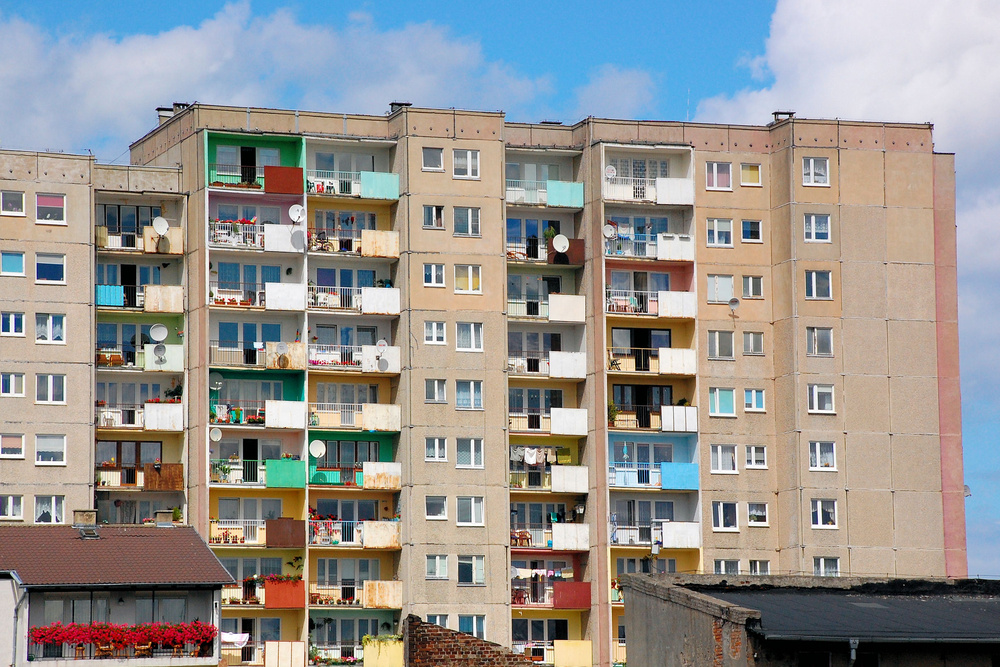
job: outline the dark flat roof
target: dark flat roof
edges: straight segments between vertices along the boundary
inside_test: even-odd
[[[0,570],[14,570],[26,586],[92,586],[151,585],[156,586],[187,585],[204,586],[231,583],[232,578],[196,531],[189,527],[101,526],[97,528],[98,539],[82,539],[79,529],[70,526],[0,526]]]

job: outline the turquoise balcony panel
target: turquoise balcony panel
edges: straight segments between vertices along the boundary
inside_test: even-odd
[[[265,479],[267,488],[304,488],[306,479],[306,461],[287,459],[269,459],[265,461],[266,471]]]
[[[120,307],[124,307],[124,286],[114,285],[95,285],[95,303],[98,307],[103,306]]]
[[[583,183],[577,182],[569,182],[548,180],[546,183],[547,195],[547,204],[552,207],[582,208],[584,200],[583,189]]]
[[[400,187],[399,182],[399,175],[394,173],[368,172],[362,171],[360,175],[361,197],[364,198],[375,199],[398,200]]]
[[[660,462],[661,480],[661,489],[666,490],[699,490],[699,466],[695,463]]]
[[[355,486],[360,488],[364,486],[363,470],[361,465],[337,468],[321,468],[310,462],[309,469],[309,483],[313,485],[340,486]]]

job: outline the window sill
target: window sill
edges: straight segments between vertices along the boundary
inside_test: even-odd
[[[806,356],[810,358],[834,358],[834,354],[811,354],[807,353]]]
[[[706,243],[706,247],[709,248],[726,248],[730,249],[734,248],[734,244],[710,244]]]
[[[425,404],[438,405],[445,405],[447,404],[447,400],[425,400]]]
[[[26,456],[22,455],[0,455],[0,460],[24,460]]]
[[[769,523],[747,523],[748,527],[769,527]]]
[[[68,222],[64,221],[59,221],[39,220],[35,219],[35,224],[39,225],[60,226],[68,226]]]
[[[807,301],[832,301],[834,300],[832,296],[826,297],[814,297],[806,296],[805,299]]]
[[[737,475],[739,470],[710,470],[710,474],[717,475]]]
[[[427,341],[425,340],[424,344],[427,345],[440,346],[444,346],[447,344],[446,341],[439,341],[441,342],[433,341]]]
[[[733,418],[733,419],[737,418],[737,414],[717,414],[709,413],[709,417],[724,418]]]
[[[485,587],[485,583],[475,583],[463,582],[459,582],[456,584],[460,587]]]
[[[724,188],[726,187],[712,187],[706,186],[705,190],[709,192],[733,192],[733,187]]]
[[[0,217],[26,217],[26,213],[22,212],[4,211],[0,213]]]
[[[54,281],[40,280],[36,279],[35,282],[36,285],[59,285],[64,286],[68,284],[66,281]]]
[[[747,295],[743,294],[742,299],[747,300],[764,300],[764,296],[762,295]]]
[[[764,466],[759,465],[746,465],[743,470],[767,470],[769,466],[763,465]]]
[[[468,407],[456,406],[456,410],[461,411],[484,411],[484,407]]]
[[[26,273],[0,273],[0,277],[26,277]]]
[[[809,414],[826,415],[837,415],[836,411],[827,411],[811,410],[807,410],[808,415]]]
[[[447,463],[447,459],[429,458],[424,458],[425,462],[446,463]]]
[[[833,243],[832,239],[825,239],[827,240],[819,239],[804,239],[803,242],[807,244],[831,244]]]
[[[456,523],[457,528],[458,527],[483,527],[486,525],[483,523]]]
[[[818,530],[834,530],[838,529],[838,525],[812,525],[811,528]]]
[[[807,469],[812,472],[838,472],[838,469],[834,467],[811,467]]]
[[[68,463],[64,462],[49,462],[35,461],[35,467],[66,467]]]
[[[446,521],[449,519],[445,516],[425,516],[425,520],[430,521]]]
[[[755,240],[751,239],[747,239],[743,238],[745,239],[741,239],[741,243],[746,244],[763,244],[763,240],[761,239]]]
[[[430,167],[422,166],[421,171],[428,172],[441,173],[445,173],[443,166],[438,168],[434,167]]]
[[[713,532],[726,533],[739,533],[739,528],[723,528],[713,527]]]
[[[743,355],[746,356],[764,357],[766,353],[760,352],[744,352]]]
[[[740,185],[742,187],[763,188],[763,184],[761,183],[745,183],[741,182]]]
[[[481,290],[477,291],[472,291],[456,290],[455,289],[454,294],[469,295],[482,295],[483,293]]]
[[[483,353],[484,349],[464,349],[456,348],[456,352],[463,353]]]
[[[8,521],[12,522],[17,521],[24,521],[23,515],[22,517],[14,517],[0,516],[0,521]]]
[[[423,286],[429,288],[442,288],[442,289],[446,287],[446,285],[442,284],[432,284],[424,283]]]
[[[453,179],[457,180],[478,181],[482,178],[478,176],[471,176],[453,175]]]
[[[36,340],[34,344],[41,345],[66,345],[66,341],[48,341]]]
[[[735,361],[735,357],[716,357],[710,356],[709,355],[708,360],[713,361]]]
[[[831,183],[810,183],[802,182],[803,187],[818,187],[827,188],[831,187]]]
[[[441,231],[445,231],[445,227],[443,225],[441,226],[422,226],[421,229],[431,231],[429,230]]]
[[[483,238],[481,234],[470,234],[454,233],[453,236],[457,238],[479,238],[479,239]]]
[[[456,469],[473,470],[484,470],[486,466],[480,465],[460,465],[456,464]]]
[[[747,413],[755,413],[762,414],[766,413],[766,409],[748,408],[744,408],[744,412]]]
[[[34,401],[36,405],[50,405],[63,406],[67,405],[67,402],[38,401]]]
[[[447,576],[441,577],[433,577],[427,576],[429,577],[425,577],[425,580],[430,581],[447,581],[448,577]]]

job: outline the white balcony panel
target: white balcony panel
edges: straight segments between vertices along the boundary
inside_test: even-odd
[[[658,348],[659,374],[674,375],[696,375],[697,371],[697,359],[695,350],[691,349],[677,348]]]
[[[148,431],[160,431],[181,432],[184,428],[184,406],[180,403],[145,403],[144,408],[144,429]]]
[[[695,193],[694,180],[690,178],[657,178],[655,181],[655,195],[656,203],[662,205],[683,205],[692,206],[694,203]]]
[[[167,285],[146,285],[143,290],[144,294],[143,307],[144,312],[151,313],[184,313],[184,290],[183,286]]]
[[[581,295],[549,294],[549,322],[582,323],[585,321],[586,306],[585,296]]]
[[[586,379],[586,356],[584,352],[551,351],[549,354],[549,376],[553,378]]]
[[[384,431],[397,432],[401,430],[401,409],[399,405],[393,404],[384,404],[368,403],[362,405],[362,422],[365,430],[374,431]]]
[[[698,429],[698,416],[697,407],[693,406],[666,406],[661,406],[661,430],[665,432],[680,432],[695,433]]]
[[[163,345],[166,349],[162,357],[158,357],[153,353],[157,344],[149,343],[143,345],[143,370],[148,371],[183,372],[184,368],[184,360],[183,345],[179,344],[171,344]]]
[[[698,549],[701,545],[701,535],[700,524],[697,522],[662,522],[662,549]]]
[[[571,493],[586,494],[589,490],[589,472],[587,466],[554,465],[551,469],[551,490],[555,493]]]
[[[263,226],[264,234],[264,251],[276,252],[299,253],[304,251],[306,238],[304,228],[298,225],[268,224]]]
[[[401,548],[401,533],[399,521],[365,521],[363,524],[363,547],[373,549],[381,548],[388,549],[397,549]]]
[[[393,346],[389,346],[380,354],[376,346],[371,345],[361,346],[362,357],[361,358],[361,368],[362,372],[371,373],[399,373],[401,368],[401,351],[399,347]]]
[[[361,290],[361,313],[366,314],[389,315],[400,315],[400,292],[398,288],[363,287]]]
[[[361,253],[363,257],[390,258],[399,259],[399,235],[397,231],[369,230],[361,230]]]
[[[561,550],[582,551],[589,550],[589,544],[590,528],[588,524],[561,523],[551,523],[552,533],[552,548],[555,550]]]
[[[362,462],[363,478],[363,489],[388,490],[400,490],[401,486],[401,464],[398,462]]]
[[[306,285],[301,283],[265,283],[265,310],[301,311],[305,309],[306,299]]]
[[[695,293],[690,292],[668,291],[660,291],[657,296],[658,304],[657,314],[659,317],[672,318],[695,318],[697,314],[697,298]]]
[[[588,432],[588,412],[586,408],[551,408],[550,413],[550,434],[555,435],[586,436]]]
[[[656,258],[661,261],[694,261],[695,257],[693,236],[685,234],[659,234],[656,246]]]
[[[301,401],[267,400],[265,404],[265,428],[274,428],[304,429],[306,425],[306,403]]]

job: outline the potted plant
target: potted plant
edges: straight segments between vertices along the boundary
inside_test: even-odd
[[[613,402],[609,400],[607,409],[608,413],[607,417],[609,426],[614,426],[617,418],[620,413],[619,409]]]

